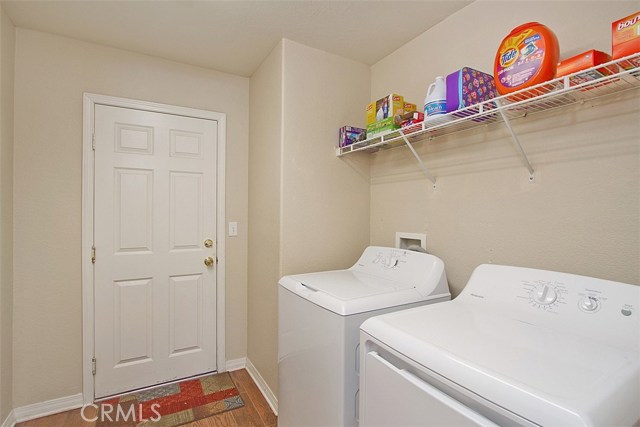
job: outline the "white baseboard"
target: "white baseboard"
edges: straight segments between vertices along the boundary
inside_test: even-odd
[[[246,356],[242,358],[234,359],[226,361],[226,371],[233,371],[242,369],[246,367],[246,360],[247,362]]]
[[[7,417],[2,424],[1,427],[14,427],[17,421],[15,417],[14,411],[12,410],[7,416]]]
[[[16,408],[12,411],[14,416],[15,422],[22,422],[78,408],[82,407],[84,403],[82,393],[73,395],[37,403]]]
[[[277,416],[278,412],[277,408],[278,406],[277,398],[258,371],[247,357],[245,367],[249,374],[252,378],[276,416]]]

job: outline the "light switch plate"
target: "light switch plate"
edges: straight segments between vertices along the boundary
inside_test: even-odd
[[[228,227],[228,235],[231,237],[237,236],[238,234],[238,223],[236,222],[229,222]]]

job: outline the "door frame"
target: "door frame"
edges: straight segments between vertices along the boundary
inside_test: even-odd
[[[218,373],[226,371],[225,345],[225,240],[226,236],[225,193],[226,113],[189,108],[90,93],[83,93],[83,156],[82,179],[82,249],[81,254],[82,280],[83,358],[82,362],[83,382],[83,399],[85,404],[93,402],[95,391],[94,377],[92,371],[92,359],[94,355],[95,334],[94,291],[94,271],[91,259],[94,240],[94,178],[95,160],[93,146],[95,122],[94,109],[96,104],[190,117],[194,118],[214,120],[218,122],[217,130],[216,201],[217,205],[216,212],[216,242],[218,262],[216,266],[216,364]]]

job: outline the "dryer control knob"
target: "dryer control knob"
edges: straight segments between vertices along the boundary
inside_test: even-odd
[[[557,293],[553,287],[545,284],[538,286],[533,292],[532,296],[533,300],[539,304],[544,305],[549,305],[555,302],[557,298]]]
[[[584,311],[591,312],[595,311],[600,307],[600,303],[598,299],[595,297],[590,296],[586,296],[581,299],[579,303],[579,307]]]

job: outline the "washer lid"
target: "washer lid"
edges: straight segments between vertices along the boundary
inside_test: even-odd
[[[450,296],[443,262],[434,255],[393,248],[371,246],[366,248],[356,263],[349,270],[338,270],[287,276],[282,277],[279,282],[281,286],[322,307],[341,315],[349,315],[403,305],[432,299],[449,300]]]
[[[473,304],[453,300],[449,302],[421,307],[371,318],[363,323],[362,330],[384,344],[432,371],[454,382],[487,400],[539,425],[619,425],[632,424],[640,418],[640,363],[638,355],[638,335],[628,337],[628,343],[615,346],[602,341],[596,336],[568,334],[559,329],[508,317],[480,308]]]
[[[311,273],[292,276],[305,286],[313,290],[326,293],[334,298],[345,301],[409,289],[413,289],[416,287],[409,283],[394,282],[369,274],[351,270],[339,270],[333,271]]]
[[[448,298],[448,294],[429,297],[423,297],[412,284],[391,281],[383,278],[353,270],[338,270],[332,271],[285,276],[279,282],[282,287],[322,307],[341,315],[349,315],[412,303],[433,298],[442,297]]]

